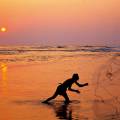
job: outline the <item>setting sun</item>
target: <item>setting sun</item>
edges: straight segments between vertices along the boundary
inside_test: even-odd
[[[8,30],[4,27],[1,27],[0,30],[2,32],[6,32]]]

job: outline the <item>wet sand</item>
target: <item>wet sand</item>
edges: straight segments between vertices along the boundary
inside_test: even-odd
[[[113,89],[113,87],[110,87],[109,81],[104,85],[109,85],[106,87],[110,88],[109,93],[103,92],[106,91],[101,88],[99,92],[99,87],[97,83],[96,77],[101,67],[106,65],[111,57],[113,57],[115,53],[97,53],[87,52],[85,53],[81,52],[78,56],[74,57],[68,56],[70,57],[65,57],[61,59],[57,59],[52,61],[26,62],[5,63],[1,63],[0,76],[0,120],[59,120],[57,119],[71,120],[120,120],[120,112],[119,110],[120,106],[119,101],[120,89],[119,85]],[[57,85],[67,79],[70,78],[73,73],[77,73],[81,76],[79,82],[83,83],[88,81],[89,85],[83,88],[79,88],[75,85],[72,87],[80,90],[80,94],[73,93],[68,91],[68,94],[72,102],[69,104],[64,104],[64,100],[62,97],[58,97],[54,100],[49,103],[51,104],[42,104],[41,102],[45,99],[53,94],[55,90]],[[116,93],[115,97],[117,96],[119,100],[113,98],[113,93]],[[118,56],[116,61],[120,61],[120,57]],[[120,76],[120,75],[116,77],[119,81]],[[55,53],[55,55],[59,55],[59,53]],[[106,97],[103,101],[102,97]],[[115,81],[114,83],[119,82]],[[96,91],[96,87],[98,87],[97,89]],[[101,97],[101,98],[98,96],[103,96]]]

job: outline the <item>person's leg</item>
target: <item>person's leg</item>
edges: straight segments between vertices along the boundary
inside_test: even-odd
[[[70,101],[68,96],[67,93],[65,93],[61,95],[65,98],[65,103],[69,103]]]
[[[42,102],[44,103],[56,98],[58,95],[58,93],[56,91],[53,95],[53,96],[50,97],[44,101]]]

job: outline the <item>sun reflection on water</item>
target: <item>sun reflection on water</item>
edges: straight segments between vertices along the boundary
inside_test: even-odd
[[[3,63],[1,63],[0,68],[1,68],[2,78],[2,92],[3,96],[7,96],[7,92],[8,94],[7,90],[8,91],[7,89],[8,87],[7,78],[7,71],[8,67],[7,69],[7,64]]]

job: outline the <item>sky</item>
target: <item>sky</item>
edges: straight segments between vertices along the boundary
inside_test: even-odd
[[[5,32],[1,32],[0,30],[0,45],[103,45],[116,46],[120,45],[120,0],[0,0],[0,28],[2,27],[6,27],[7,31]]]

